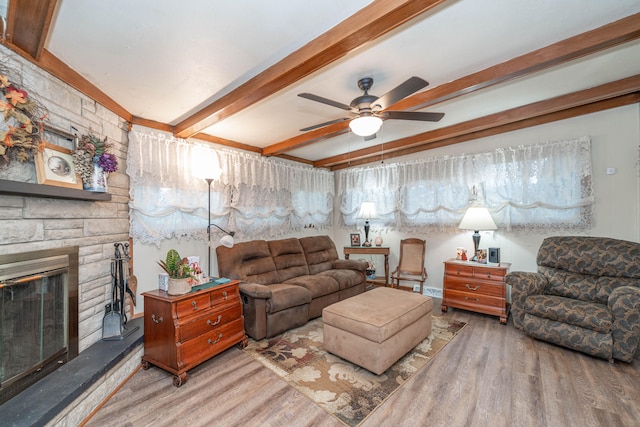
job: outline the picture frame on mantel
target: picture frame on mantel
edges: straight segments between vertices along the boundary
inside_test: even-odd
[[[38,183],[41,184],[58,186],[79,189],[83,188],[81,177],[76,172],[73,162],[71,150],[53,144],[47,143],[42,152],[38,152],[34,158]]]
[[[350,236],[351,246],[355,246],[357,247],[361,246],[360,235],[359,233],[351,233]]]

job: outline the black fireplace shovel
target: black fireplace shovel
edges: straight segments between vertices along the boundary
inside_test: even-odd
[[[118,305],[115,291],[117,288],[117,281],[116,264],[112,263],[111,267],[113,284],[112,293],[112,299],[111,303],[105,306],[105,315],[103,319],[103,327],[102,340],[121,340],[123,337],[122,323],[121,313],[118,312]]]

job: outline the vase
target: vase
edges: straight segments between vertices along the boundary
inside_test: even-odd
[[[377,246],[381,246],[383,242],[383,240],[381,236],[377,236],[374,240],[375,245]]]
[[[167,293],[170,295],[178,295],[185,294],[191,291],[191,279],[189,278],[178,279],[172,278],[168,278],[168,286]]]
[[[87,182],[83,182],[83,189],[88,191],[99,192],[108,192],[107,183],[107,174],[100,165],[95,162],[93,164],[93,171],[90,180]]]

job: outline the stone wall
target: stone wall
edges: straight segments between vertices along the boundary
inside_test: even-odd
[[[129,182],[126,172],[126,155],[128,140],[128,123],[124,120],[86,96],[0,45],[0,57],[3,65],[12,69],[11,79],[44,105],[48,111],[47,124],[69,133],[74,127],[80,135],[91,133],[102,138],[106,136],[114,146],[111,152],[118,156],[118,172],[109,174],[108,185],[111,201],[99,202],[0,195],[0,254],[24,252],[35,250],[79,245],[79,350],[82,351],[101,338],[105,304],[111,299],[110,259],[114,253],[114,242],[128,242],[129,221],[128,216]],[[18,181],[35,182],[35,167],[33,163],[21,165],[13,162],[0,170],[0,178]]]

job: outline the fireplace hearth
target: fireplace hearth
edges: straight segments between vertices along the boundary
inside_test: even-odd
[[[67,247],[14,254],[0,255],[0,404],[5,402],[59,367],[78,355],[78,247]]]

